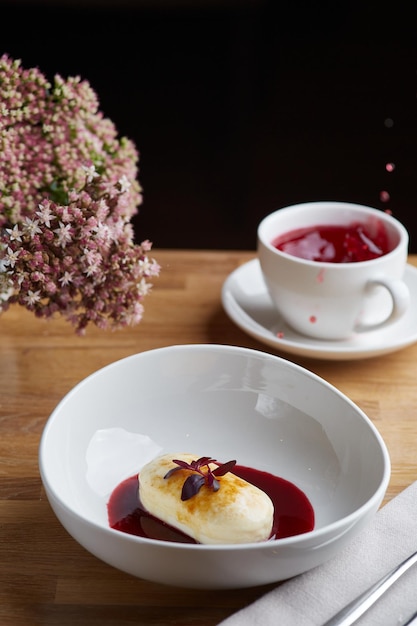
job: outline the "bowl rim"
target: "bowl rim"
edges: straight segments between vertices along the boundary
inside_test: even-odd
[[[317,549],[329,543],[337,541],[371,511],[379,506],[386,492],[391,476],[391,463],[388,449],[382,436],[372,421],[360,407],[334,385],[310,370],[283,357],[256,349],[226,344],[198,344],[178,344],[147,350],[118,359],[96,370],[79,381],[62,397],[49,416],[42,431],[38,451],[38,463],[41,479],[48,499],[55,513],[61,522],[65,526],[56,510],[57,506],[68,515],[79,520],[93,529],[117,538],[121,541],[139,545],[163,547],[168,550],[199,550],[215,552],[221,551],[252,550],[267,550],[290,546],[311,542],[312,538],[319,539],[323,536],[332,535],[321,544],[313,546]],[[48,434],[62,406],[67,403],[78,390],[94,378],[124,362],[133,361],[150,353],[182,351],[184,350],[192,352],[201,351],[224,351],[250,357],[260,357],[269,361],[278,362],[289,368],[309,376],[318,383],[337,395],[355,409],[373,433],[378,443],[384,463],[384,470],[377,488],[369,499],[355,510],[339,519],[319,528],[314,528],[310,531],[286,537],[260,542],[251,542],[239,544],[195,544],[146,538],[122,532],[82,516],[69,507],[52,485],[45,464],[45,457],[48,440]]]

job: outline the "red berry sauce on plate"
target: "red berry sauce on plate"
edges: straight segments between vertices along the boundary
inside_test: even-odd
[[[232,472],[266,492],[274,503],[274,519],[271,539],[278,539],[311,531],[314,527],[314,509],[305,494],[291,482],[263,471],[244,466],[236,465]],[[192,538],[151,515],[143,508],[140,502],[138,492],[138,476],[134,475],[120,483],[111,494],[108,504],[108,518],[110,527],[126,533],[152,539],[185,543],[197,543]]]

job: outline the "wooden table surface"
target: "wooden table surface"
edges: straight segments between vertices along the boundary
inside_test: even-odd
[[[74,385],[94,371],[118,359],[146,350],[175,344],[214,343],[237,345],[274,352],[245,334],[233,324],[222,309],[220,294],[223,282],[230,272],[255,256],[254,252],[156,250],[152,251],[163,269],[146,301],[144,319],[137,327],[113,333],[90,329],[85,337],[77,337],[70,326],[61,320],[39,320],[22,308],[12,308],[1,317],[0,332],[0,625],[5,626],[70,626],[176,625],[211,626],[262,595],[274,585],[243,590],[213,591],[172,588],[134,578],[103,563],[87,552],[71,538],[56,519],[45,496],[38,470],[38,445],[45,423],[55,406]],[[392,463],[392,475],[384,503],[417,479],[417,348],[416,344],[389,355],[356,361],[322,361],[281,354],[318,374],[336,386],[362,408],[377,426],[389,449]],[[417,265],[416,257],[410,257],[410,263]]]

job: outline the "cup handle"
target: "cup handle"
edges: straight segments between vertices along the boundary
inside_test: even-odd
[[[410,304],[410,293],[408,287],[403,280],[388,278],[390,277],[380,277],[368,281],[365,288],[366,292],[370,292],[377,286],[383,286],[389,293],[392,300],[392,309],[390,315],[384,320],[375,324],[359,324],[354,330],[358,332],[362,332],[382,328],[390,324],[404,315]]]

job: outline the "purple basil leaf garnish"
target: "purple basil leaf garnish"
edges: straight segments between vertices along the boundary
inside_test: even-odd
[[[212,485],[213,489],[215,492],[219,490],[220,488],[220,483],[217,479],[213,478],[213,482]]]
[[[180,468],[186,469],[190,469],[190,464],[182,460],[180,460],[174,459],[173,462],[177,464]],[[194,463],[195,463],[195,461],[191,462]]]
[[[222,476],[229,472],[236,464],[236,459],[220,465],[213,470],[209,467],[211,463],[217,464],[217,461],[210,457],[206,456],[200,458],[189,463],[179,459],[173,459],[173,462],[178,466],[171,469],[165,474],[164,479],[168,479],[173,473],[181,469],[193,472],[184,482],[181,495],[181,500],[185,501],[196,495],[204,484],[212,489],[216,492],[220,489],[221,483],[216,478],[216,476]],[[202,468],[206,468],[204,472]]]
[[[164,475],[164,479],[165,479],[169,478],[172,474],[181,469],[180,467],[175,467],[171,469]]]
[[[212,471],[213,475],[218,476],[222,476],[232,470],[232,469],[236,464],[236,460],[233,460],[221,465]]]
[[[199,474],[193,474],[188,477],[184,483],[182,490],[181,496],[181,500],[185,501],[196,495],[205,482],[205,477]]]

